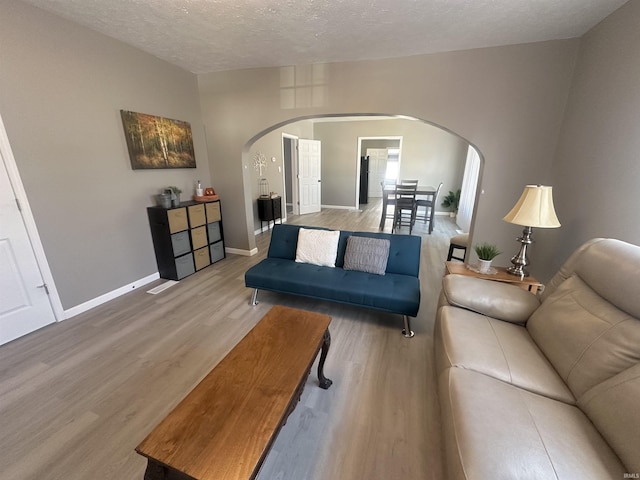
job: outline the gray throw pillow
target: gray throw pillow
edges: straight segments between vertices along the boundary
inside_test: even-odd
[[[383,239],[355,236],[348,236],[343,268],[346,270],[354,270],[381,275],[385,274],[389,254],[390,242],[388,239]]]

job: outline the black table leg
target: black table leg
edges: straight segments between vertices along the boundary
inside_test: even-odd
[[[324,334],[323,342],[321,350],[321,354],[318,367],[319,386],[324,389],[328,389],[332,385],[332,381],[324,376],[323,370],[325,361],[327,356],[331,341],[330,331],[327,329]]]

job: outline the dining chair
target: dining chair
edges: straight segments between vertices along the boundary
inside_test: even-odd
[[[392,233],[397,229],[408,225],[410,234],[412,233],[412,229],[415,222],[416,208],[416,200],[417,180],[415,183],[411,182],[406,183],[401,181],[400,183],[396,184],[395,193],[395,212]]]
[[[402,185],[418,185],[418,180],[416,179],[401,179],[398,183]]]
[[[435,218],[435,208],[440,191],[444,182],[440,182],[436,190],[435,194],[427,196],[419,196],[416,200],[416,220],[423,220],[423,224],[429,221],[428,233],[432,234]],[[421,207],[425,208],[423,212],[419,211]]]
[[[381,181],[382,195],[387,198],[382,200],[386,200],[386,209],[383,209],[382,214],[382,218],[380,224],[381,231],[384,227],[384,224],[387,219],[394,220],[395,216],[395,206],[396,202],[395,197],[395,191],[389,191],[388,188],[385,192],[385,187],[388,187],[390,185],[395,185],[395,181],[386,179]]]

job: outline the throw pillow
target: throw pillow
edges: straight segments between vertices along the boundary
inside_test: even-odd
[[[295,262],[301,263],[307,263],[320,266],[335,267],[338,243],[340,235],[340,231],[333,231],[309,229],[300,228],[299,230]]]
[[[346,270],[354,270],[381,275],[385,274],[388,258],[390,246],[390,240],[355,236],[351,235],[347,240],[347,245],[344,258],[344,264],[343,268]]]

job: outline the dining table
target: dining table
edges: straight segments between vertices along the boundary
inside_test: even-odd
[[[396,188],[396,184],[388,184],[384,185],[382,199],[383,197],[382,207],[382,211],[379,229],[383,231],[387,214],[387,210],[390,195],[395,195]],[[416,191],[416,195],[425,196],[429,197],[434,200],[437,191],[437,187],[430,185],[418,185]],[[430,209],[429,226],[429,233],[432,232],[435,209],[435,205]]]

